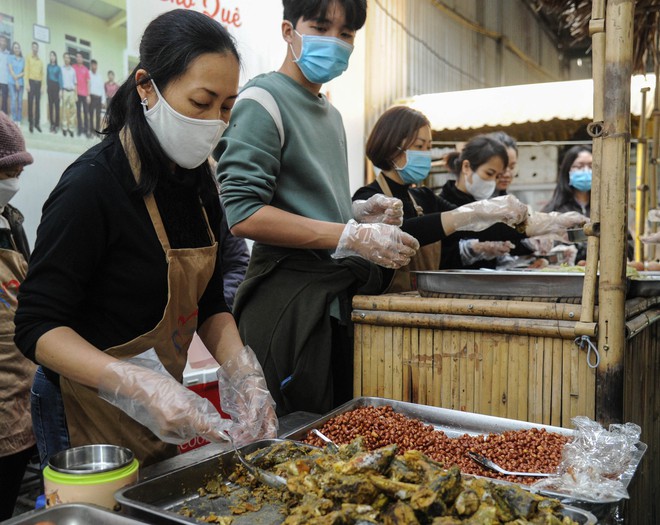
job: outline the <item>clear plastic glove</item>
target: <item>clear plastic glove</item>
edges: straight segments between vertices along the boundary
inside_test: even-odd
[[[352,203],[352,208],[353,218],[360,223],[381,223],[399,226],[403,225],[403,204],[401,200],[381,194],[375,194],[367,200],[357,200]]]
[[[259,439],[277,438],[278,422],[275,411],[275,403],[268,389],[262,368],[251,348],[246,344],[235,357],[222,364],[217,373],[222,410],[231,416],[234,425],[230,433],[237,447]]]
[[[397,269],[408,264],[419,248],[419,244],[416,239],[395,226],[380,223],[368,224],[360,224],[351,219],[346,225],[338,243],[336,251],[332,254],[332,258],[343,258],[351,256],[357,256],[384,267],[388,268]]]
[[[648,244],[660,244],[660,232],[656,232],[654,233],[648,233],[641,236],[640,235],[640,239],[643,243]]]
[[[455,231],[482,231],[496,223],[501,222],[513,227],[525,223],[528,213],[528,207],[511,194],[490,199],[476,201],[447,212],[443,212],[442,219],[445,230],[449,235]]]
[[[551,236],[539,236],[537,237],[533,237],[521,240],[521,243],[527,247],[536,255],[548,255],[554,246],[555,239]]]
[[[528,237],[533,237],[545,235],[555,235],[561,237],[567,229],[580,227],[589,221],[589,218],[577,212],[572,211],[567,213],[551,212],[547,213],[541,212],[534,212],[529,215],[526,227],[525,232]]]
[[[647,215],[647,220],[650,222],[660,222],[660,209],[650,209]]]
[[[491,260],[509,253],[515,246],[511,241],[479,241],[476,239],[463,239],[459,241],[459,248],[462,263],[467,266],[482,260]]]
[[[182,444],[198,436],[215,443],[226,442],[222,431],[232,431],[233,425],[232,421],[222,418],[211,402],[185,387],[171,376],[125,361],[118,361],[108,364],[103,371],[98,389],[99,396],[153,432],[158,438],[167,443]]]

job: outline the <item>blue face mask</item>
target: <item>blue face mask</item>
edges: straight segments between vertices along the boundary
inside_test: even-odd
[[[405,184],[409,184],[418,183],[424,180],[429,175],[432,160],[430,151],[406,150],[406,164],[400,168],[395,165],[396,170]]]
[[[581,169],[569,173],[569,185],[577,190],[586,192],[591,190],[592,182],[592,170],[588,169]]]
[[[292,50],[296,63],[305,77],[312,83],[323,84],[339,76],[347,69],[350,56],[353,50],[353,46],[338,38],[312,35],[301,35],[296,31],[302,40],[302,44],[300,57],[296,57]]]

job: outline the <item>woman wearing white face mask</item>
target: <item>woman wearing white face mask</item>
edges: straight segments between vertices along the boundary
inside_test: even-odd
[[[103,139],[69,167],[45,204],[29,274],[21,291],[16,340],[23,353],[40,364],[33,387],[33,417],[43,467],[49,456],[66,447],[101,442],[129,446],[144,465],[176,454],[176,445],[197,436],[225,444],[227,431],[239,442],[275,436],[277,423],[273,403],[253,351],[243,344],[223,296],[222,273],[218,256],[221,216],[218,189],[206,159],[224,131],[238,90],[239,58],[232,38],[216,21],[192,10],[173,10],[157,17],[146,29],[140,44],[140,63],[111,100]],[[233,417],[224,421],[210,403],[179,384],[194,331],[221,365],[219,386],[223,409]]]
[[[467,142],[460,153],[456,152],[450,153],[446,158],[447,165],[457,176],[457,181],[449,181],[443,186],[440,196],[456,206],[462,206],[489,198],[495,192],[497,175],[504,172],[508,164],[508,154],[503,144],[491,137],[484,135],[478,135]],[[441,267],[447,269],[455,268],[472,269],[485,267],[496,268],[497,258],[506,254],[517,255],[530,255],[534,250],[523,241],[528,237],[507,224],[496,224],[480,232],[466,231],[452,234],[443,244]]]
[[[402,230],[419,240],[421,247],[408,266],[395,271],[387,292],[397,292],[411,289],[410,271],[439,270],[442,245],[449,235],[457,231],[476,231],[485,229],[500,221],[514,225],[525,221],[527,214],[527,207],[511,195],[490,201],[480,200],[460,207],[438,196],[430,188],[420,185],[430,173],[432,133],[429,120],[417,110],[403,106],[396,106],[389,109],[378,119],[367,140],[366,153],[371,162],[380,170],[374,182],[359,189],[353,196],[353,208],[364,207],[376,195],[398,198],[402,202],[403,218]]]

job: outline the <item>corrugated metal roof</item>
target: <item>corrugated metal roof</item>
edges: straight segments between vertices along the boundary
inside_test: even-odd
[[[492,129],[516,128],[523,129],[538,123],[552,123],[554,128],[564,122],[582,124],[591,121],[593,113],[593,80],[578,80],[573,81],[541,83],[420,95],[396,102],[415,108],[423,113],[430,119],[436,140],[438,135],[459,131],[469,133],[461,137],[454,133],[453,137],[461,138]],[[653,97],[656,81],[655,76],[650,74],[645,76],[633,76],[631,87],[631,114],[638,117],[641,113],[641,87],[646,86],[651,88],[646,97],[646,115],[650,117],[653,106]],[[575,126],[571,124],[565,131],[574,130]],[[546,140],[558,140],[555,128],[555,136]]]

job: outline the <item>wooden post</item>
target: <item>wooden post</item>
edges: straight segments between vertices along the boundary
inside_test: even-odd
[[[606,11],[605,94],[602,160],[600,186],[601,228],[601,238],[608,240],[600,245],[598,347],[602,356],[597,374],[597,390],[596,419],[604,425],[621,421],[623,412],[623,360],[625,344],[625,282],[626,260],[625,251],[627,227],[627,200],[629,179],[630,111],[633,37],[634,0],[608,0]]]
[[[600,184],[602,160],[602,144],[604,96],[605,30],[605,0],[594,0],[592,7],[592,18],[589,25],[589,29],[592,40],[593,108],[593,124],[588,128],[593,140],[592,154],[593,160],[593,177],[590,202],[590,222],[595,226],[594,230],[598,232],[600,225]],[[597,235],[589,235],[587,245],[587,255],[583,288],[582,310],[580,320],[584,323],[593,323],[598,278],[599,250],[600,240]]]

